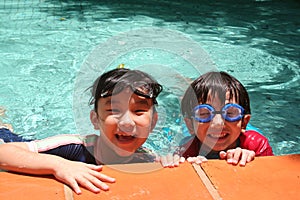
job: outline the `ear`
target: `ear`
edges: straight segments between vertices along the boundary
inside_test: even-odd
[[[90,115],[90,120],[93,125],[95,130],[99,130],[101,128],[99,127],[98,114],[93,110],[91,110]]]
[[[158,118],[158,113],[156,112],[154,112],[152,117],[151,128],[150,132],[153,132],[151,131],[155,128]]]
[[[195,134],[193,123],[192,119],[188,118],[184,118],[185,123],[188,129],[190,134],[192,135]]]
[[[245,130],[248,123],[249,123],[251,116],[251,114],[246,114],[243,118],[243,119],[242,123],[241,128]]]

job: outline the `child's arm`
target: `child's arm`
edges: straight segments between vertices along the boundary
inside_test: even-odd
[[[255,152],[251,150],[245,149],[243,149],[239,147],[236,147],[238,148],[228,150],[225,152],[226,151],[221,151],[220,154],[219,153],[221,159],[226,159],[227,161],[227,163],[236,165],[237,164],[239,163],[240,166],[245,166],[246,164],[247,163],[253,161],[255,157]]]
[[[69,185],[77,194],[81,193],[79,186],[80,185],[95,193],[100,192],[100,190],[107,190],[109,189],[108,185],[103,182],[114,183],[115,179],[107,176],[99,172],[102,170],[102,166],[98,166],[79,162],[71,161],[65,159],[54,155],[44,154],[32,152],[29,151],[27,145],[24,143],[7,143],[0,145],[0,168],[17,172],[32,174],[41,174],[45,175],[48,174],[52,174],[60,181],[64,183]]]

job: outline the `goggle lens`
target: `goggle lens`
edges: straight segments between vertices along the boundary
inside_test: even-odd
[[[194,118],[196,121],[204,123],[209,122],[213,119],[216,114],[221,114],[223,118],[227,121],[232,122],[240,120],[243,117],[244,113],[244,108],[237,104],[227,104],[220,110],[222,111],[217,111],[211,106],[207,104],[200,104],[194,108]]]

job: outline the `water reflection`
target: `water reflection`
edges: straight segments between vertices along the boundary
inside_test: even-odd
[[[207,0],[199,2],[194,0],[168,1],[153,0],[145,2],[130,0],[122,2],[114,0],[105,1],[91,0],[87,1],[67,0],[51,0],[41,1],[37,0],[21,1],[16,2],[7,0],[0,3],[0,18],[4,22],[0,28],[1,32],[0,39],[2,45],[0,53],[2,59],[0,73],[8,76],[1,76],[1,93],[0,102],[6,104],[11,110],[10,117],[15,119],[16,129],[22,132],[33,132],[37,135],[56,132],[73,132],[72,113],[71,96],[73,83],[76,73],[84,59],[95,46],[104,40],[119,33],[133,29],[153,26],[181,31],[204,46],[216,61],[220,70],[228,71],[239,78],[246,86],[250,93],[253,116],[251,121],[256,126],[262,129],[272,142],[276,154],[295,153],[300,153],[299,140],[299,98],[300,28],[300,2],[295,0],[279,1],[255,1],[239,3],[235,1],[211,1]],[[38,96],[48,95],[50,91],[53,100],[46,100]],[[59,120],[60,116],[64,116],[64,123]],[[55,74],[47,73],[47,69],[52,70]],[[56,86],[51,89],[49,82]],[[32,126],[41,130],[31,130]],[[44,113],[54,111],[50,115]],[[38,84],[33,85],[32,79]],[[19,81],[22,77],[26,79]]]

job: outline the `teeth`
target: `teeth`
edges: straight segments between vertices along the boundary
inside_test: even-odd
[[[226,136],[228,134],[224,133],[222,134],[208,134],[213,138],[221,138]]]
[[[124,136],[131,137],[129,136],[134,137],[134,135],[130,135],[122,133],[118,133],[115,135],[120,136]]]

